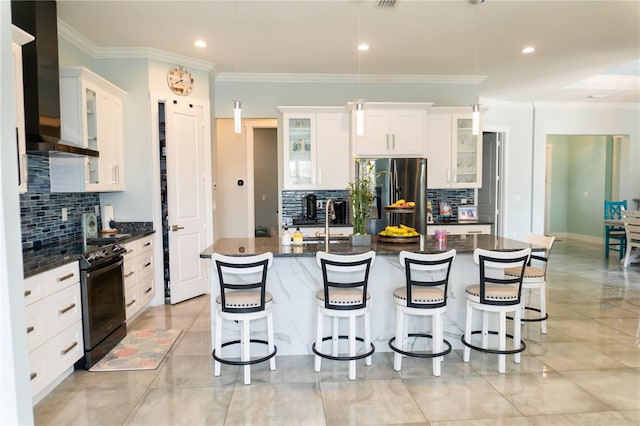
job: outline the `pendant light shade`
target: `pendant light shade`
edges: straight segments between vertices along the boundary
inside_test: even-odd
[[[358,99],[355,104],[356,118],[356,136],[364,136],[364,102],[362,99]]]
[[[479,134],[480,124],[480,104],[475,103],[472,107],[472,133],[473,135],[477,135]]]
[[[238,100],[234,100],[233,103],[234,125],[234,132],[237,133],[241,133],[242,129],[241,128],[241,102]]]

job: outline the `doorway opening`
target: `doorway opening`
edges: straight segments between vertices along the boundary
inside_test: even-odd
[[[256,237],[269,236],[274,236],[278,234],[278,172],[277,141],[277,128],[255,128],[253,131],[253,159],[254,189],[253,200],[254,198],[254,225]]]
[[[505,216],[503,195],[504,191],[503,184],[504,154],[505,142],[507,138],[507,132],[503,130],[490,131],[483,131],[482,138],[482,186],[478,191],[477,199],[478,213],[479,220],[488,221],[493,222],[493,234],[499,236],[503,236],[505,227]]]
[[[620,192],[621,160],[628,150],[629,135],[554,135],[547,135],[545,175],[545,233],[562,238],[570,238],[593,243],[602,243],[603,233],[603,208],[604,200],[619,200]]]

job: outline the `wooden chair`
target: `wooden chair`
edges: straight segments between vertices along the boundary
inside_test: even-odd
[[[637,258],[640,254],[640,210],[625,210],[623,213],[623,221],[626,234],[626,250],[623,262],[623,267],[628,267],[632,258]],[[637,253],[632,256],[632,252],[635,247]]]
[[[609,250],[619,252],[619,257],[621,261],[625,252],[626,238],[625,231],[623,226],[619,226],[605,225],[605,258],[609,259]],[[619,201],[612,201],[604,200],[604,220],[622,220],[622,211],[627,209],[627,200]]]

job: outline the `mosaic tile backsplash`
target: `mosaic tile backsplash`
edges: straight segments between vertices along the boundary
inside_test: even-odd
[[[335,201],[340,200],[348,201],[348,191],[344,190],[337,190],[333,191],[282,191],[282,222],[289,225],[293,224],[293,219],[301,217],[303,212],[303,198],[310,193],[316,195],[318,201],[322,201],[324,206],[327,199],[331,198]],[[434,218],[437,222],[440,217],[438,207],[438,201],[448,201],[452,209],[453,216],[450,220],[456,220],[458,207],[462,204],[462,200],[466,198],[466,205],[475,205],[475,193],[474,189],[452,189],[448,190],[427,190],[427,199],[432,202]],[[317,210],[317,224],[324,224],[324,209]],[[347,218],[350,218],[350,210],[348,206]]]
[[[95,206],[100,206],[99,193],[50,193],[49,158],[45,156],[28,155],[28,192],[20,195],[22,243],[23,249],[43,246],[56,243],[62,240],[82,238],[81,219],[82,213],[95,211]],[[68,221],[62,221],[62,208],[67,208]]]

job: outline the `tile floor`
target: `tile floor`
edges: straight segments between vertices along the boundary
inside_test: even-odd
[[[393,371],[391,353],[375,353],[372,367],[358,366],[358,381],[348,382],[345,363],[324,361],[322,373],[314,374],[312,356],[277,357],[277,371],[270,372],[266,363],[252,367],[252,385],[244,387],[238,367],[223,366],[222,377],[214,378],[210,350],[209,299],[205,296],[178,305],[152,308],[136,321],[131,327],[183,328],[184,332],[158,369],[150,371],[93,373],[76,371],[35,407],[35,420],[37,425],[216,425],[261,424],[299,425],[392,424],[434,425],[639,425],[640,419],[640,264],[622,270],[614,257],[604,261],[601,246],[564,240],[556,242],[550,264],[548,291],[549,311],[548,334],[542,336],[537,323],[525,325],[523,333],[528,345],[519,365],[507,357],[507,374],[498,375],[496,356],[472,352],[470,364],[463,363],[460,351],[454,351],[445,358],[441,378],[431,376],[431,360],[404,359],[402,372]]]

